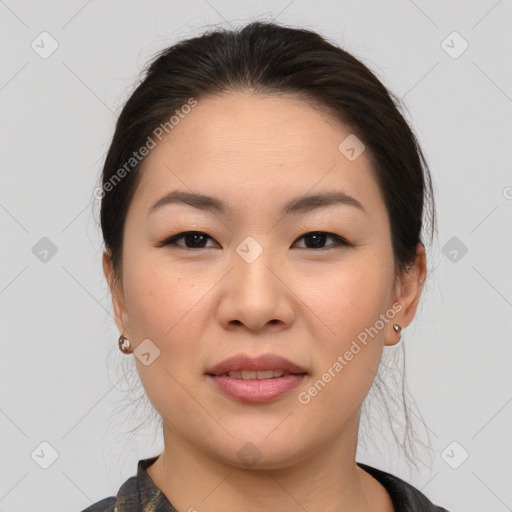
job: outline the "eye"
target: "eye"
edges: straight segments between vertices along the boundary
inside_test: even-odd
[[[309,249],[327,249],[339,246],[353,247],[354,245],[338,235],[321,231],[315,231],[304,234],[296,240],[304,239],[306,243],[306,247],[298,247]],[[160,243],[160,247],[165,246],[173,245],[182,247],[186,249],[196,249],[209,248],[205,245],[208,239],[214,239],[202,231],[187,231],[169,237]],[[330,239],[334,242],[329,245],[325,246],[326,239]],[[176,242],[181,239],[185,240],[185,245]]]
[[[205,247],[205,243],[208,238],[213,240],[210,236],[205,233],[198,231],[186,231],[169,237],[162,242],[161,242],[160,246],[175,245],[184,247],[182,246],[184,245],[176,243],[177,240],[184,239],[186,243],[184,249],[200,249]]]
[[[327,249],[339,246],[354,246],[352,244],[343,238],[335,234],[321,231],[315,231],[304,234],[296,240],[304,239],[304,241],[310,243],[306,243],[307,249]],[[324,246],[326,239],[330,239],[335,242],[327,246]]]

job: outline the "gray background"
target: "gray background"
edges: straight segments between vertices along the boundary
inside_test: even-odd
[[[511,34],[512,6],[511,1],[454,1],[321,2],[302,1],[230,2],[223,0],[124,2],[103,0],[54,2],[0,0],[0,43],[3,61],[0,70],[1,159],[0,216],[0,342],[0,511],[76,511],[115,493],[124,480],[135,473],[137,460],[161,453],[162,441],[151,426],[139,428],[136,438],[126,433],[146,419],[143,400],[139,409],[128,406],[136,397],[121,376],[134,365],[118,351],[110,300],[101,265],[101,237],[96,222],[99,203],[92,196],[119,110],[136,83],[144,63],[161,48],[213,25],[240,25],[257,18],[315,29],[363,60],[395,94],[402,98],[431,168],[435,185],[439,226],[438,242],[428,249],[430,276],[415,322],[404,332],[409,387],[427,424],[434,449],[431,468],[421,463],[419,471],[410,472],[388,432],[389,451],[359,448],[358,459],[397,474],[422,490],[430,499],[453,512],[500,512],[512,509],[511,462],[512,392],[510,378],[512,293],[510,263],[512,259],[512,178],[510,162],[512,106]],[[54,53],[45,59],[31,47],[32,42],[49,50],[50,40],[40,41],[44,30],[59,44]],[[41,256],[48,245],[47,236],[58,252]],[[52,448],[59,456],[46,470],[40,466],[51,461]],[[459,55],[466,40],[470,47]]]

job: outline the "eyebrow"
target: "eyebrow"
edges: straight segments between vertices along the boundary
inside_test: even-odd
[[[368,213],[360,202],[352,196],[340,191],[329,191],[307,196],[301,196],[291,200],[283,206],[281,213],[284,215],[301,213],[310,211],[335,205],[345,205],[354,207],[365,213]],[[168,193],[156,201],[153,205],[148,208],[148,215],[166,205],[175,204],[186,204],[201,210],[208,211],[215,211],[221,214],[229,214],[233,211],[224,201],[218,198],[202,194],[176,190]]]

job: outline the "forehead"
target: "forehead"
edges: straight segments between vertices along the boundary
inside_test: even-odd
[[[231,92],[202,98],[150,152],[143,162],[141,179],[136,196],[147,206],[164,193],[176,189],[192,191],[225,198],[226,202],[241,201],[240,206],[251,206],[245,200],[260,198],[267,205],[271,199],[281,203],[288,197],[332,189],[342,190],[364,203],[373,203],[374,209],[383,208],[382,200],[366,150],[352,162],[339,150],[339,146],[352,132],[325,109],[296,95]]]

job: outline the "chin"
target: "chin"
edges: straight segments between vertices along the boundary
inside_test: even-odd
[[[244,436],[226,439],[224,446],[220,443],[210,447],[216,458],[220,459],[225,463],[241,469],[268,470],[285,469],[299,462],[306,457],[307,447],[301,450],[297,439],[283,432],[279,435],[275,432],[268,436],[269,429],[264,434],[247,429]]]

